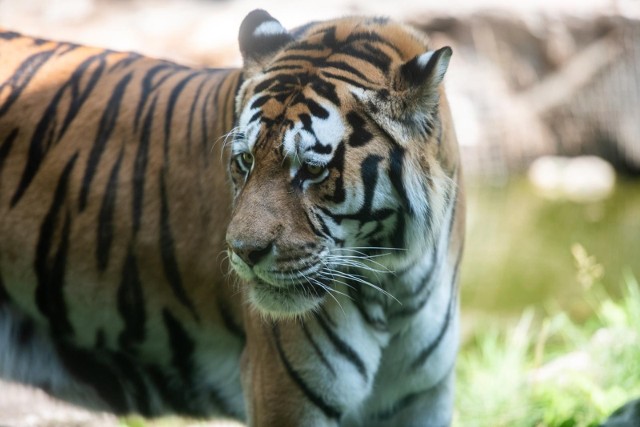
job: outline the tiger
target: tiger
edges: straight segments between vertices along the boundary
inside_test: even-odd
[[[443,83],[452,53],[451,47],[431,48],[428,36],[411,26],[385,18],[353,16],[314,22],[289,30],[261,8],[248,13],[240,26],[238,39],[242,68],[189,67],[140,55],[30,37],[7,30],[0,31],[0,377],[36,386],[59,398],[99,411],[155,417],[171,414],[201,418],[226,417],[257,426],[442,426],[452,424],[459,315],[458,274],[464,243],[464,195],[457,141]]]

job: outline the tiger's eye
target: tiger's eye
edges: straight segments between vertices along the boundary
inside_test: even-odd
[[[324,167],[317,165],[310,164],[306,164],[306,169],[309,174],[313,176],[317,176],[321,174],[324,170]]]
[[[241,155],[241,159],[243,164],[247,167],[250,168],[253,163],[253,161],[254,159],[252,154],[248,152],[243,152]]]

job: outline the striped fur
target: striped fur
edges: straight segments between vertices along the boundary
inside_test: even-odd
[[[0,31],[0,350],[0,376],[37,385],[55,395],[96,408],[153,415],[175,413],[202,416],[220,414],[246,420],[253,426],[376,426],[449,425],[451,418],[458,315],[457,278],[463,243],[464,204],[456,142],[442,84],[451,49],[430,50],[424,34],[385,19],[349,18],[310,24],[289,32],[265,11],[251,12],[240,26],[239,42],[245,65],[241,70],[194,69],[136,55],[30,38]],[[234,274],[227,274],[225,251]]]

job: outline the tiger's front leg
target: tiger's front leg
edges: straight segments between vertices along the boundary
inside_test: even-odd
[[[247,307],[247,343],[243,357],[243,385],[248,416],[248,425],[253,426],[339,426],[345,414],[358,408],[370,393],[381,354],[380,338],[368,332],[355,313],[350,313],[347,308],[326,307],[316,313],[310,314],[303,319],[275,320],[268,319]]]

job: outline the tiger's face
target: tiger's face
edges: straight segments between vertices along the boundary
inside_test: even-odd
[[[240,29],[240,45],[245,60],[244,81],[237,98],[237,125],[233,135],[229,168],[235,194],[234,210],[227,234],[231,266],[248,284],[249,301],[262,312],[275,317],[300,315],[316,308],[337,285],[348,280],[351,271],[363,268],[376,255],[376,264],[390,271],[411,261],[412,255],[431,243],[452,181],[441,161],[443,156],[442,127],[438,115],[439,85],[449,60],[450,48],[429,52],[422,36],[406,27],[384,21],[349,18],[304,28],[295,38],[265,12],[252,13]]]

